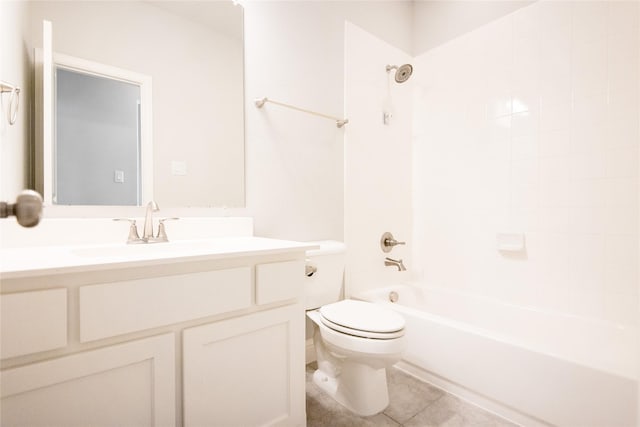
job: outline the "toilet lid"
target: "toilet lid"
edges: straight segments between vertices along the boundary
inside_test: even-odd
[[[405,326],[405,321],[403,317],[393,311],[372,303],[362,301],[350,300],[344,300],[339,302],[323,306],[319,310],[325,324],[329,327],[338,331],[358,336],[363,336],[373,338],[392,338],[403,335],[403,330]]]

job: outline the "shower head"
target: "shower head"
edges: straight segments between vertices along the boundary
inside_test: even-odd
[[[398,83],[404,83],[409,79],[413,72],[413,68],[411,64],[404,64],[400,66],[394,65],[387,65],[386,70],[388,73],[394,69],[396,70],[395,75],[395,81]]]

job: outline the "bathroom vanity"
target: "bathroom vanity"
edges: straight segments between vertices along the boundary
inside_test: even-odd
[[[1,425],[111,426],[116,425],[155,426],[305,425],[304,321],[303,290],[305,251],[314,247],[307,244],[246,236],[213,238],[152,245],[51,246],[2,249],[1,284]]]

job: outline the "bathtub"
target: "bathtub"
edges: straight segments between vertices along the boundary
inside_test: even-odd
[[[398,367],[496,413],[523,425],[551,425],[583,427],[636,426],[637,384],[637,331],[635,327],[517,306],[459,292],[413,284],[403,284],[362,293],[356,298],[382,304],[405,316],[408,348]],[[390,292],[397,292],[397,303],[390,302]]]

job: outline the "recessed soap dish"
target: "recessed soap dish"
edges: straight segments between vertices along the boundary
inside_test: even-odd
[[[497,233],[496,238],[497,250],[505,252],[514,252],[523,251],[525,248],[525,239],[523,233]]]

